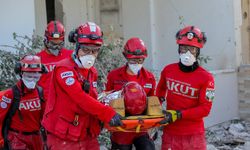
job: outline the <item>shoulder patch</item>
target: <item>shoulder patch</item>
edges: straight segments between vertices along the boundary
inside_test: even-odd
[[[63,79],[67,77],[72,77],[73,75],[73,71],[65,71],[67,72],[62,72],[61,75],[62,80]]]
[[[68,85],[69,86],[74,84],[75,83],[75,79],[71,77],[67,78],[65,81],[66,85]]]
[[[6,109],[7,107],[7,103],[6,103],[2,101],[0,104],[1,108]]]
[[[9,98],[5,96],[2,96],[2,101],[7,103],[11,103],[12,100]]]
[[[215,93],[214,89],[208,88],[206,90],[206,99],[211,102],[214,100]]]
[[[152,84],[148,83],[147,82],[144,86],[144,88],[152,88]]]
[[[92,82],[93,87],[96,88],[97,86],[97,82]]]

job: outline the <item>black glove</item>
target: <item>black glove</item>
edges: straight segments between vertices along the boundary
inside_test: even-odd
[[[109,123],[110,126],[122,126],[123,125],[122,120],[121,122],[122,116],[120,114],[116,113],[113,117]]]
[[[175,122],[177,119],[181,119],[182,115],[180,111],[176,110],[166,110],[168,111],[164,110],[162,111],[164,115],[164,119],[160,121],[160,124],[167,124]]]

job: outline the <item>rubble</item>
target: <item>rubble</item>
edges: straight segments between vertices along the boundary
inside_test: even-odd
[[[244,121],[245,120],[234,119],[208,128],[206,129],[207,149],[210,150],[250,150],[250,122]]]

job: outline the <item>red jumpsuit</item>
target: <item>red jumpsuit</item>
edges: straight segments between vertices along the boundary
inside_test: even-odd
[[[96,100],[97,94],[96,88],[97,84],[97,70],[93,67],[88,70],[79,68],[75,63],[71,57],[70,58],[65,59],[58,63],[52,75],[52,81],[51,79],[49,98],[47,102],[45,112],[43,117],[42,124],[48,132],[48,146],[53,150],[66,150],[70,149],[93,150],[98,150],[99,146],[97,138],[100,132],[100,126],[98,118],[105,122],[109,122],[116,112],[110,107],[105,106]],[[89,80],[90,86],[89,94],[83,91],[82,86],[85,79]]]
[[[39,95],[37,89],[32,90],[28,90],[28,89],[24,87],[24,95],[20,97],[19,111],[18,110],[17,110],[15,114],[12,118],[10,129],[8,133],[8,139],[10,142],[11,148],[14,150],[16,149],[21,150],[42,150],[42,142],[41,137],[39,133],[40,125],[41,118],[43,113],[42,113],[44,105],[40,103]],[[2,139],[2,131],[4,118],[5,118],[13,100],[13,93],[11,88],[5,92],[5,93],[0,101],[0,135]],[[17,84],[17,85],[20,90],[21,85],[21,81],[20,80]],[[20,118],[19,112],[20,111],[20,113],[22,117]]]
[[[130,75],[126,73],[126,71],[127,65],[121,67],[111,71],[108,75],[107,80],[106,91],[110,91],[113,90],[117,91],[122,89],[123,85],[130,81],[135,81],[139,83],[144,89],[148,97],[149,96],[154,96],[155,94],[155,90],[156,82],[153,74],[144,68],[141,69],[138,75]],[[141,136],[146,135],[148,134],[144,132],[142,133],[133,133],[127,132],[129,133],[123,132],[113,132],[112,135],[111,140],[117,144],[125,145],[129,145],[133,144],[135,139]]]
[[[205,133],[203,118],[208,116],[212,106],[212,102],[214,95],[214,81],[213,76],[204,69],[202,67],[198,67],[195,71],[191,72],[186,72],[181,71],[177,63],[166,66],[161,73],[161,77],[157,87],[156,93],[158,97],[166,97],[167,103],[167,109],[172,110],[180,110],[182,113],[182,118],[171,124],[167,125],[164,129],[162,140],[162,150],[167,150],[170,148],[174,150],[190,149],[191,150],[200,149],[198,150],[206,149],[206,145],[204,133]]]
[[[37,54],[41,59],[41,63],[45,65],[48,71],[48,73],[42,75],[38,83],[42,88],[43,88],[44,92],[45,99],[47,99],[48,95],[48,89],[52,72],[57,62],[70,56],[73,52],[72,50],[68,50],[64,48],[62,50],[61,48],[59,55],[57,56],[50,54],[44,49],[38,53]]]

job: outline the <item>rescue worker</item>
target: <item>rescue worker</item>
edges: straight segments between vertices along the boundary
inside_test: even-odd
[[[147,49],[143,41],[140,38],[134,37],[128,40],[125,44],[123,54],[127,61],[126,65],[119,68],[113,70],[108,74],[107,78],[106,91],[110,91],[112,90],[117,91],[122,89],[125,84],[131,81],[137,82],[143,87],[145,91],[147,96],[155,96],[155,90],[156,82],[153,74],[147,70],[143,67],[143,63],[147,56]],[[153,141],[149,137],[147,132],[138,133],[124,132],[113,132],[111,136],[112,146],[113,150],[117,149],[122,150],[132,150],[133,143],[137,150],[154,150],[155,148]]]
[[[26,55],[16,64],[15,68],[15,72],[20,76],[20,80],[13,87],[6,90],[0,101],[0,136],[4,141],[4,149],[19,150],[42,150],[43,148],[42,140],[39,132],[44,106],[42,94],[43,94],[41,89],[37,87],[37,82],[39,81],[41,74],[45,72],[45,67],[41,64],[41,60],[38,56],[30,55]]]
[[[96,58],[103,43],[103,37],[102,32],[99,26],[92,22],[88,22],[81,25],[69,34],[69,42],[76,42],[76,47],[74,52],[71,57],[66,58],[58,63],[53,72],[50,87],[49,98],[47,102],[44,116],[42,122],[42,124],[47,131],[47,139],[48,147],[52,150],[67,150],[71,149],[78,150],[99,150],[99,146],[97,138],[100,132],[100,124],[99,120],[108,123],[112,126],[117,126],[122,125],[119,114],[117,114],[110,106],[105,106],[98,101],[97,100],[97,71],[93,66]]]
[[[176,41],[179,46],[178,50],[179,56],[179,62],[168,65],[162,70],[160,79],[157,88],[156,92],[157,96],[161,99],[166,99],[167,106],[167,110],[172,110],[172,115],[167,114],[168,118],[169,116],[168,122],[173,122],[170,120],[176,120],[170,117],[175,117],[178,119],[176,121],[164,127],[162,139],[162,150],[167,150],[171,149],[176,150],[206,150],[206,145],[205,134],[203,118],[209,115],[214,97],[214,81],[213,77],[210,73],[200,66],[197,60],[201,50],[206,42],[206,38],[205,33],[200,31],[200,29],[194,26],[188,26],[177,32],[176,37]]]
[[[46,99],[47,99],[48,94],[49,90],[48,89],[51,77],[51,72],[52,72],[54,68],[56,63],[61,60],[67,57],[72,56],[70,55],[74,52],[71,50],[67,50],[69,49],[64,48],[64,41],[65,31],[64,27],[62,23],[58,21],[50,21],[47,26],[44,35],[44,49],[37,53],[37,56],[40,56],[41,58],[42,63],[45,64],[46,68],[47,68],[48,72],[47,74],[43,74],[40,79],[38,84],[42,87],[43,87]]]

